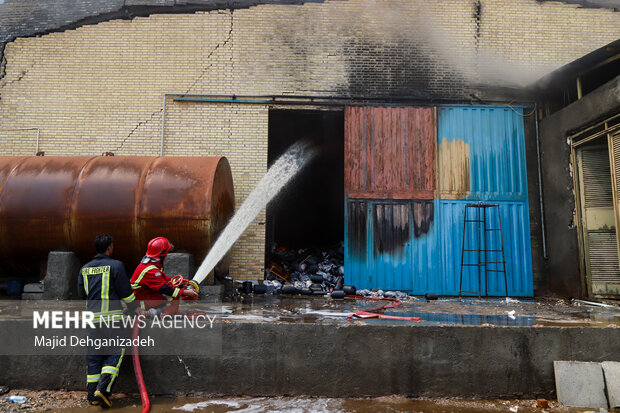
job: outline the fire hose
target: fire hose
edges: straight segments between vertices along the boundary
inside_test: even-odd
[[[415,321],[420,322],[421,318],[417,317],[391,316],[392,315],[379,314],[378,312],[383,310],[396,307],[402,304],[400,300],[386,297],[367,297],[355,295],[348,295],[344,298],[351,299],[356,299],[379,301],[389,301],[393,304],[386,304],[364,311],[358,310],[354,313],[348,315],[347,317],[350,321],[354,318],[365,319],[373,318]]]
[[[197,283],[195,281],[191,280],[184,279],[182,275],[175,275],[177,276],[172,277],[171,281],[172,287],[179,288],[190,288],[194,289],[197,293],[199,291],[199,287]]]
[[[132,359],[136,380],[140,395],[142,404],[142,413],[150,413],[150,401],[144,380],[141,367],[138,347],[134,344],[138,342],[139,328],[140,330],[139,323],[135,322],[133,327],[132,342]],[[177,288],[182,285],[186,288],[192,288],[199,292],[199,287],[197,283],[191,280],[184,279],[181,275],[173,276],[171,283],[173,287]],[[179,300],[175,300],[177,305],[173,307],[175,312],[178,310],[178,304]],[[185,297],[182,299],[190,299]]]
[[[138,346],[134,345],[137,341],[138,336],[139,332],[139,323],[134,323],[132,341],[133,345],[132,348],[133,352],[132,357],[133,364],[136,380],[140,394],[142,403],[142,413],[148,413],[150,410],[150,402],[148,394],[143,377],[142,372],[139,356]]]

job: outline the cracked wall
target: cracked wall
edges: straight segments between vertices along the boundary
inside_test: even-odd
[[[430,2],[419,0],[394,0],[378,3],[372,0],[326,1],[290,5],[272,4],[232,10],[226,9],[184,14],[154,14],[149,17],[106,21],[35,37],[19,37],[5,46],[5,75],[0,81],[0,129],[40,127],[40,149],[48,155],[96,155],[111,151],[119,155],[159,155],[163,93],[239,94],[358,95],[369,97],[406,95],[427,99],[452,97],[466,100],[476,84],[516,86],[524,72],[533,78],[613,41],[620,30],[620,13],[604,9],[584,9],[556,2],[481,0]],[[164,153],[168,155],[227,155],[233,171],[238,206],[267,169],[268,108],[264,106],[177,102],[167,99]],[[265,234],[263,213],[234,247],[231,273],[238,279],[262,278]],[[0,155],[33,154],[33,131],[1,132]]]

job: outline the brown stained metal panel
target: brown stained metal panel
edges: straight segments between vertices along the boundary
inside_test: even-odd
[[[362,107],[348,107],[345,112],[345,120],[346,124],[345,129],[345,188],[365,188],[367,185],[367,160],[366,156],[370,151],[368,148],[369,143],[367,139],[368,134],[367,127],[367,123],[362,115]]]
[[[409,107],[346,107],[345,112],[345,186],[346,196],[350,198],[384,199],[433,199],[435,187],[435,116],[433,108]]]
[[[459,199],[466,198],[470,193],[470,152],[469,145],[460,139],[449,141],[444,137],[439,145],[439,169],[441,172],[439,186],[439,191],[442,199]]]
[[[22,267],[21,263],[33,263],[45,257],[50,250],[65,249],[75,252],[85,261],[94,255],[93,239],[99,233],[110,233],[115,239],[115,257],[125,262],[128,267],[133,267],[144,253],[148,239],[157,236],[165,236],[171,239],[177,249],[193,253],[198,261],[202,259],[234,212],[234,197],[230,167],[226,159],[221,157],[179,157],[169,158],[147,157],[28,157],[24,158],[0,157],[0,245],[3,262],[15,268]]]

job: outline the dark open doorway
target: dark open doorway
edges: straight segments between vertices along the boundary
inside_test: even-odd
[[[316,150],[316,154],[296,177],[267,205],[266,251],[269,262],[269,253],[273,247],[283,247],[289,249],[297,249],[311,247],[331,247],[343,241],[344,227],[344,111],[296,110],[282,110],[278,109],[269,111],[268,163],[270,165],[294,143],[300,141],[306,141]]]

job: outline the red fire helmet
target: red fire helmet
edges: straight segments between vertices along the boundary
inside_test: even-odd
[[[156,259],[164,259],[174,248],[173,244],[165,237],[158,237],[153,239],[148,243],[146,255],[148,257]]]

